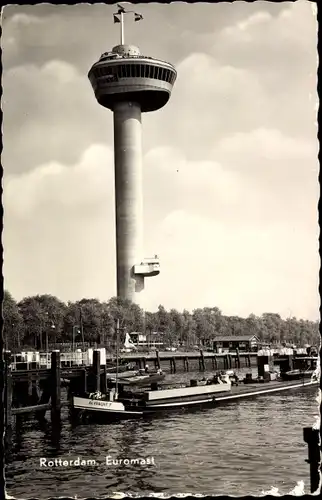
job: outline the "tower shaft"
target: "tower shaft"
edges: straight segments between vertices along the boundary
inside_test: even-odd
[[[136,292],[141,290],[144,285],[144,276],[134,276],[134,266],[142,260],[143,228],[143,203],[142,180],[142,143],[141,106],[137,103],[129,101],[115,102],[113,109],[114,119],[114,149],[115,183],[116,229],[117,273],[117,296],[134,301]]]

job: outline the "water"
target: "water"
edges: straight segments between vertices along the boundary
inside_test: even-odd
[[[193,413],[180,413],[148,420],[124,422],[106,425],[92,425],[84,424],[72,427],[67,418],[67,408],[63,412],[63,424],[60,434],[51,431],[50,425],[43,429],[34,421],[25,422],[22,430],[13,434],[12,448],[5,471],[8,493],[15,497],[29,498],[35,496],[41,500],[52,496],[97,497],[110,495],[114,492],[130,492],[143,495],[151,492],[169,494],[182,493],[243,496],[248,494],[257,496],[275,486],[283,494],[287,494],[302,479],[305,483],[305,491],[309,492],[309,467],[305,460],[307,456],[307,446],[303,441],[303,427],[312,425],[318,412],[316,386],[268,396],[263,396]],[[40,468],[40,458],[69,460],[78,458],[83,459],[93,459],[99,463],[95,466],[88,465],[45,468]],[[106,455],[116,459],[154,457],[155,465],[121,464],[106,466]],[[201,375],[191,373],[171,376],[176,379],[189,379]]]

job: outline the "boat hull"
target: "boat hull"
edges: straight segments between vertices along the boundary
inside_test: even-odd
[[[318,381],[309,380],[300,382],[296,381],[282,382],[269,382],[264,384],[260,383],[245,387],[241,385],[232,389],[229,387],[218,387],[214,390],[211,386],[205,386],[208,392],[202,391],[203,387],[193,388],[183,388],[181,392],[177,389],[172,390],[149,391],[140,399],[124,397],[120,396],[120,401],[116,402],[112,402],[101,400],[91,400],[85,397],[73,397],[74,408],[81,411],[86,414],[93,420],[106,423],[123,419],[143,418],[152,416],[165,415],[171,412],[194,411],[203,409],[212,408],[225,403],[232,403],[240,399],[256,397],[261,395],[266,396],[272,395],[278,392],[307,387],[317,387]],[[195,394],[190,389],[194,389]],[[199,393],[195,390],[199,388]],[[165,393],[169,393],[167,398]]]
[[[73,408],[83,413],[89,414],[95,419],[102,419],[102,417],[106,420],[110,421],[128,419],[141,417],[143,413],[139,411],[135,411],[126,408],[124,404],[120,402],[101,400],[97,400],[84,397],[73,396]]]
[[[119,383],[125,385],[141,387],[145,387],[149,386],[154,383],[162,382],[165,378],[165,374],[154,374],[156,375],[142,376],[138,376],[130,377],[125,379],[119,378]]]
[[[281,373],[281,379],[285,381],[290,381],[294,380],[294,381],[298,380],[307,379],[311,378],[313,374],[313,371],[310,371],[302,372],[298,370],[293,370],[295,371],[290,371]]]

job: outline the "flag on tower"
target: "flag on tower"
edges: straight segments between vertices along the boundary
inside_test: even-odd
[[[118,19],[117,15],[113,14],[114,22],[115,23],[120,23],[121,22],[119,18]]]
[[[134,20],[137,21],[144,19],[142,18],[144,17],[140,14],[136,13],[134,13]]]

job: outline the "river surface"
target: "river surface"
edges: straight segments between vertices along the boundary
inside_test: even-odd
[[[105,497],[115,492],[134,493],[141,495],[152,493],[171,495],[182,493],[237,496],[256,495],[275,487],[284,495],[291,491],[301,479],[305,484],[305,493],[309,492],[309,465],[304,461],[307,457],[307,446],[303,441],[303,427],[312,425],[318,413],[317,386],[237,401],[216,408],[190,413],[179,413],[148,420],[130,421],[106,425],[81,424],[73,427],[68,419],[68,409],[64,408],[62,414],[62,427],[60,431],[52,431],[50,422],[45,428],[33,420],[25,421],[19,430],[13,430],[12,446],[7,461],[5,472],[8,494],[18,498],[36,497],[42,500],[52,496],[86,497]],[[40,458],[74,460],[78,457],[82,460],[96,460],[96,465],[40,467]],[[111,465],[106,465],[106,456],[111,456],[111,460],[153,457],[154,464],[146,465],[115,463]],[[190,374],[173,375],[168,378],[181,379],[200,378],[200,374]]]

